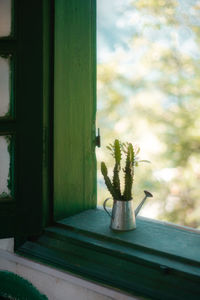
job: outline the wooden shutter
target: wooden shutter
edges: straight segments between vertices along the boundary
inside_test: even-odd
[[[96,203],[96,171],[95,148],[95,126],[96,94],[95,90],[96,82],[96,60],[95,35],[96,31],[95,20],[95,0],[57,0],[55,3],[55,39],[54,68],[54,216],[56,220],[60,219],[84,210],[95,207]]]

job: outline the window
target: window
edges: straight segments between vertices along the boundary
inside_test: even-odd
[[[197,233],[171,227],[144,219],[138,219],[139,227],[134,233],[117,234],[109,230],[109,220],[104,212],[98,209],[88,209],[95,207],[95,193],[96,171],[94,155],[95,141],[95,39],[95,1],[91,0],[64,0],[27,2],[21,0],[18,6],[13,0],[15,21],[13,25],[16,29],[13,37],[8,37],[0,40],[0,53],[12,54],[14,63],[13,80],[15,87],[13,94],[14,116],[12,121],[7,118],[0,120],[0,131],[9,135],[15,134],[14,153],[14,200],[0,202],[1,224],[1,237],[16,236],[15,245],[17,253],[74,273],[89,279],[121,289],[133,294],[138,294],[159,299],[186,299],[192,295],[194,300],[199,298],[200,264],[198,253],[199,237]],[[54,116],[54,129],[51,123]],[[177,295],[173,294],[176,287]]]
[[[45,81],[47,77],[46,71],[46,65],[48,53],[43,54],[46,40],[43,40],[43,35],[46,30],[42,22],[44,4],[39,1],[33,3],[10,1],[1,1],[0,2],[0,11],[4,16],[1,20],[0,44],[1,92],[0,98],[2,109],[0,116],[1,158],[1,179],[2,173],[6,174],[8,183],[1,188],[0,212],[0,225],[1,229],[0,236],[5,237],[14,236],[18,234],[23,235],[35,234],[41,231],[42,226],[43,156],[43,127],[45,127],[45,113],[43,100],[46,94],[45,87]],[[4,172],[2,166],[7,160]]]
[[[17,5],[13,0],[6,9],[6,1],[0,1],[2,11],[8,11],[7,19],[13,29],[5,29],[0,40],[0,57],[1,72],[6,75],[1,80],[1,92],[7,95],[3,98],[0,120],[0,130],[2,154],[2,159],[8,156],[4,179],[4,181],[10,181],[9,190],[6,184],[1,189],[1,212],[4,216],[1,220],[4,227],[8,224],[6,236],[21,233],[29,235],[39,233],[42,229],[52,218],[56,220],[95,206],[96,200],[95,124],[95,27],[94,1],[88,1],[83,4],[78,1],[45,1],[41,4],[35,3],[29,8],[23,1]],[[33,25],[37,14],[38,19],[37,26]],[[7,202],[8,193],[12,194],[11,200]],[[22,224],[18,225],[21,219]]]

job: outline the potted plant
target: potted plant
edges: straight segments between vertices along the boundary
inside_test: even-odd
[[[134,147],[132,143],[123,143],[116,139],[113,144],[109,144],[107,148],[111,153],[114,158],[115,162],[112,181],[108,175],[108,171],[105,162],[101,162],[101,171],[104,178],[105,183],[113,199],[113,203],[112,214],[106,209],[106,203],[111,198],[107,198],[104,202],[103,206],[105,210],[111,217],[111,229],[116,230],[123,231],[132,230],[136,228],[135,216],[138,214],[142,206],[148,197],[152,197],[152,194],[147,191],[144,191],[145,195],[144,199],[143,199],[134,213],[133,208],[133,200],[132,189],[134,178],[134,168],[142,162],[149,162],[145,160],[139,160],[138,155],[140,148],[138,147]],[[121,191],[120,176],[120,172],[124,172],[124,189]],[[125,156],[125,164],[123,168],[122,165],[123,156]]]

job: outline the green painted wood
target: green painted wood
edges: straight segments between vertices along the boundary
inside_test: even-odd
[[[9,38],[5,39],[7,40],[1,39],[0,38],[0,43],[1,53],[11,53],[9,52],[13,53],[16,52],[17,48],[17,41],[15,40],[13,40]]]
[[[96,108],[95,97],[95,83],[96,85],[95,66],[95,0],[71,0],[67,1],[63,0],[57,0],[55,3],[55,55],[54,78],[55,82],[54,87],[54,218],[57,220],[76,213],[86,209],[95,207],[96,203],[96,172],[95,149],[95,112]]]
[[[18,188],[16,198],[17,204],[16,225],[15,229],[17,234],[21,234],[25,231],[24,235],[41,231],[42,217],[42,154],[43,150],[42,137],[43,92],[43,70],[42,41],[43,37],[42,30],[42,2],[37,1],[30,3],[20,0],[17,6],[18,22],[16,38],[18,45],[18,54],[16,60],[16,122],[17,126],[16,169],[16,184]],[[37,22],[34,21],[37,14]]]
[[[13,53],[14,69],[13,67],[14,90],[13,92],[14,98],[15,119],[11,120],[5,120],[0,122],[0,132],[14,133],[16,137],[15,150],[14,176],[15,186],[15,192],[14,199],[16,206],[14,213],[7,206],[7,212],[0,202],[0,208],[4,213],[4,217],[0,218],[0,238],[18,235],[24,236],[41,232],[43,223],[43,213],[46,206],[43,206],[43,201],[44,183],[43,170],[44,166],[43,162],[44,150],[43,131],[44,123],[44,107],[48,97],[48,91],[47,83],[44,84],[49,69],[43,65],[48,63],[45,59],[46,52],[44,51],[46,40],[44,41],[45,24],[49,22],[48,20],[49,16],[45,16],[44,12],[49,1],[38,1],[28,2],[24,0],[19,0],[15,6],[14,13],[14,27],[15,36],[0,41],[0,52]]]
[[[134,295],[140,295],[154,299],[180,300],[189,299],[199,299],[200,291],[200,266],[199,255],[191,252],[189,247],[194,247],[194,253],[198,248],[199,234],[192,232],[192,236],[186,231],[178,229],[179,234],[177,234],[177,228],[152,222],[143,218],[139,219],[137,223],[138,227],[135,231],[127,233],[114,233],[108,229],[109,222],[105,212],[97,210],[90,210],[64,221],[57,226],[47,228],[42,236],[33,241],[28,241],[18,249],[18,253],[52,266],[74,273],[89,279],[95,281],[120,289]],[[185,246],[183,249],[183,241],[179,250],[175,246],[177,235],[181,237],[177,241],[179,244],[181,238],[185,238]],[[90,223],[90,232],[85,225]],[[150,236],[145,244],[148,231]],[[166,238],[166,231],[168,231],[168,235]],[[157,241],[159,235],[160,241]],[[160,232],[164,232],[163,236]]]
[[[8,134],[6,133],[15,132],[16,130],[16,123],[12,120],[6,119],[8,120],[4,119],[0,119],[0,132],[4,134],[4,133]]]
[[[57,223],[71,227],[76,230],[80,230],[95,235],[101,236],[110,240],[127,245],[132,245],[145,248],[154,251],[158,251],[169,256],[174,256],[182,260],[184,259],[194,261],[200,263],[200,256],[199,252],[200,246],[200,231],[191,228],[178,226],[173,224],[162,222],[140,217],[136,218],[137,226],[136,230],[127,232],[117,233],[113,231],[109,228],[110,222],[109,216],[101,209],[95,209],[86,211],[79,214],[62,220]]]
[[[0,55],[7,56],[11,54],[12,55],[11,74],[11,84],[12,88],[11,93],[12,97],[11,98],[11,111],[9,116],[4,118],[0,118],[0,135],[10,135],[16,139],[16,128],[17,126],[14,120],[14,109],[15,105],[14,104],[16,96],[15,76],[14,75],[16,68],[15,62],[17,49],[17,43],[10,37],[6,39],[0,39]],[[12,162],[12,167],[11,174],[13,178],[10,178],[12,184],[11,188],[12,190],[12,198],[5,199],[2,201],[0,201],[0,237],[7,237],[11,236],[15,233],[16,223],[16,212],[17,208],[16,199],[16,191],[14,179],[16,170],[15,158],[16,150],[16,142],[15,146],[10,153]]]
[[[43,10],[43,67],[43,131],[43,193],[42,197],[43,209],[42,211],[43,215],[42,217],[43,221],[43,227],[47,226],[51,222],[52,218],[52,201],[53,195],[50,187],[52,186],[52,156],[51,151],[53,147],[51,139],[52,135],[52,130],[53,122],[50,122],[52,116],[53,98],[53,93],[52,89],[53,85],[53,62],[54,64],[53,55],[53,42],[54,44],[53,27],[54,24],[53,19],[53,0],[43,0],[44,5]]]

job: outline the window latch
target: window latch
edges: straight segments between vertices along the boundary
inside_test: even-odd
[[[101,146],[101,139],[100,132],[100,128],[98,128],[98,133],[96,137],[96,146],[100,148]]]

